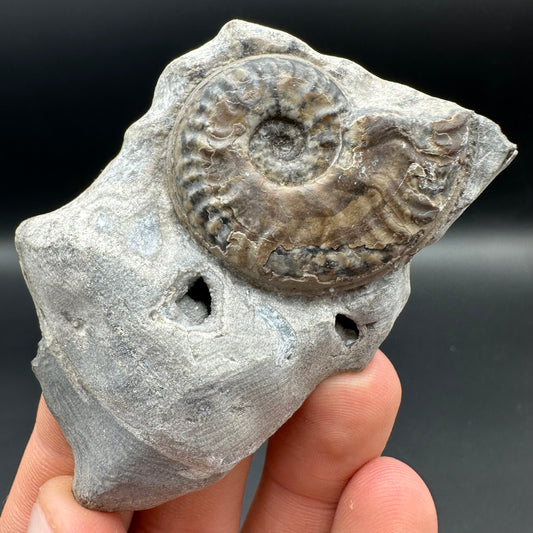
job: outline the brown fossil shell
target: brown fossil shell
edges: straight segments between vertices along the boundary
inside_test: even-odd
[[[472,130],[472,113],[465,111],[432,123],[384,111],[361,110],[333,76],[307,60],[289,55],[260,55],[232,63],[210,75],[191,92],[173,130],[170,163],[170,192],[180,221],[199,243],[237,272],[262,287],[301,293],[317,293],[331,288],[355,288],[404,263],[431,240],[453,206],[469,159],[466,149]]]

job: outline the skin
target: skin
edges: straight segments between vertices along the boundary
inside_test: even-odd
[[[289,421],[270,439],[263,473],[258,490],[242,531],[246,533],[310,533],[321,532],[344,533],[437,533],[437,519],[434,503],[426,485],[412,469],[400,461],[381,455],[391,432],[400,403],[401,386],[393,365],[379,350],[364,371],[359,373],[337,375],[322,382]],[[0,520],[0,533],[26,533],[33,506],[37,502],[53,532],[148,533],[227,533],[239,531],[240,512],[245,482],[251,459],[245,458],[224,478],[216,484],[149,510],[132,513],[106,513],[87,510],[76,503],[71,493],[73,462],[71,450],[54,419],[41,399],[34,428]]]

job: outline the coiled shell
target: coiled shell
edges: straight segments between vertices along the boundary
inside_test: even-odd
[[[355,102],[349,100],[338,81],[311,62],[288,55],[264,55],[238,61],[212,74],[191,93],[174,129],[169,186],[179,219],[195,239],[235,271],[263,287],[311,294],[331,288],[352,288],[363,284],[404,262],[425,245],[453,202],[460,168],[465,167],[469,112],[465,112],[429,125],[394,114],[361,114]]]

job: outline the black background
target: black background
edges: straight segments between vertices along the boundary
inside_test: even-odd
[[[533,306],[532,186],[531,97],[533,3],[527,0],[483,1],[479,0],[283,1],[260,2],[199,0],[193,2],[134,0],[24,1],[4,3],[0,9],[0,101],[2,121],[2,207],[0,211],[1,265],[0,454],[0,500],[6,495],[29,431],[39,389],[29,369],[39,335],[31,303],[16,266],[11,240],[17,223],[29,216],[57,208],[83,191],[119,150],[125,128],[147,111],[158,75],[170,60],[208,41],[228,19],[241,18],[291,32],[320,52],[350,58],[380,77],[404,83],[472,109],[498,122],[509,139],[519,145],[519,157],[481,196],[440,243],[423,252],[413,261],[413,295],[384,347],[398,369],[404,385],[404,402],[387,453],[407,461],[422,475],[434,493],[443,532],[529,531],[533,520],[532,500],[533,454],[533,400],[531,391]]]
[[[96,0],[56,1],[19,0],[4,8],[0,18],[1,88],[4,157],[2,163],[5,205],[0,215],[9,230],[21,218],[57,207],[81,192],[119,150],[124,129],[147,110],[158,75],[170,60],[200,45],[215,35],[224,22],[237,17],[289,31],[321,52],[351,58],[382,78],[408,84],[432,95],[455,101],[496,121],[511,140],[520,144],[521,156],[503,178],[497,180],[476,208],[477,216],[483,212],[494,214],[502,221],[514,222],[527,216],[532,204],[532,186],[526,169],[531,169],[532,152],[525,147],[531,142],[530,79],[533,42],[531,34],[533,7],[528,0],[367,1],[347,2],[336,0],[320,1],[223,2],[200,0],[192,2],[134,0],[113,2]]]

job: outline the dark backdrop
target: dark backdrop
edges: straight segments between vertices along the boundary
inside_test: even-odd
[[[434,493],[443,531],[528,531],[533,519],[531,507],[533,466],[533,401],[531,392],[533,305],[532,184],[531,113],[530,109],[533,5],[529,0],[280,1],[196,0],[187,3],[174,0],[51,0],[21,0],[0,6],[0,104],[2,112],[2,208],[0,212],[1,292],[0,429],[0,499],[5,497],[29,431],[39,389],[28,368],[39,336],[32,306],[20,276],[10,240],[16,224],[25,217],[57,208],[86,188],[119,149],[125,128],[147,111],[158,74],[170,60],[208,41],[230,18],[240,18],[287,30],[321,52],[350,58],[381,77],[410,85],[430,94],[455,101],[496,121],[520,150],[519,157],[460,219],[442,242],[424,252],[413,262],[413,296],[384,347],[397,367],[404,384],[404,402],[387,452],[411,463],[427,481]]]
[[[147,110],[157,77],[169,61],[213,37],[224,22],[237,17],[283,29],[303,39],[320,52],[351,58],[381,77],[410,85],[430,94],[457,102],[496,121],[512,141],[520,143],[521,156],[501,179],[496,181],[475,208],[477,213],[465,217],[496,214],[502,223],[525,219],[532,205],[532,184],[525,170],[531,167],[532,152],[525,149],[531,140],[530,79],[533,42],[531,35],[533,4],[527,0],[433,0],[293,1],[197,0],[185,2],[174,0],[74,0],[20,0],[0,9],[0,47],[3,150],[2,167],[5,205],[0,212],[3,224],[11,230],[21,218],[57,207],[83,190],[118,151],[125,128]]]

